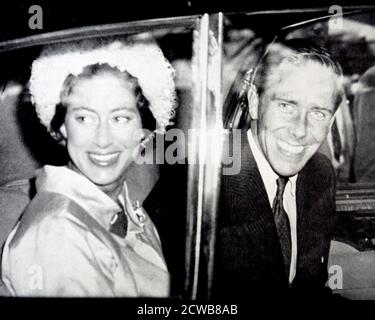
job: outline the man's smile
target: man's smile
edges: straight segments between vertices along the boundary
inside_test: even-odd
[[[276,145],[277,143],[278,148],[281,149],[282,153],[288,156],[297,157],[302,155],[305,149],[305,146],[301,145],[293,145],[281,140],[277,140]]]

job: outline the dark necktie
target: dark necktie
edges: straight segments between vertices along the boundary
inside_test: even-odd
[[[283,204],[283,194],[289,178],[282,177],[277,178],[277,192],[273,202],[273,206],[272,210],[274,215],[275,223],[281,247],[287,276],[289,279],[289,272],[291,256],[291,244],[290,225],[289,220],[287,214],[284,209]]]
[[[127,233],[128,221],[127,217],[124,211],[121,211],[117,213],[114,219],[115,220],[111,222],[110,229],[111,232],[123,238],[125,237]]]

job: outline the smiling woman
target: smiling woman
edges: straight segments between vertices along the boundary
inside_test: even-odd
[[[63,141],[67,141],[67,148],[71,159],[72,169],[82,174],[97,185],[115,200],[121,190],[126,171],[135,155],[140,139],[144,138],[142,121],[141,110],[153,119],[148,108],[148,102],[144,97],[136,79],[126,72],[121,72],[106,64],[86,66],[84,70],[78,77],[68,77],[64,84],[64,89],[61,96],[62,103],[59,108],[63,108],[65,114],[64,123],[54,122],[54,130],[55,134],[61,133]],[[150,130],[155,130],[155,120],[152,128],[146,128]]]
[[[67,147],[70,160],[68,165],[63,167],[45,166],[37,172],[37,194],[27,208],[21,220],[8,238],[4,248],[2,264],[2,279],[13,296],[157,296],[161,297],[169,295],[169,275],[162,252],[158,234],[150,218],[136,200],[130,198],[126,182],[128,169],[140,150],[140,143],[146,138],[143,129],[154,132],[164,132],[174,113],[175,96],[172,67],[155,44],[130,44],[119,41],[102,44],[87,41],[79,44],[66,44],[47,48],[33,64],[30,85],[31,96],[41,122],[46,126],[54,138]]]

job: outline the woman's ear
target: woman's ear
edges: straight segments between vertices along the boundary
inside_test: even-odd
[[[258,113],[259,101],[258,94],[256,88],[254,84],[251,84],[248,91],[247,95],[249,111],[251,119],[254,120],[258,119]]]

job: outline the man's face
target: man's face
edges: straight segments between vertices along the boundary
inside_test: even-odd
[[[136,99],[133,91],[125,81],[114,74],[107,72],[85,79],[79,79],[73,88],[71,93],[64,102],[67,106],[67,112],[64,125],[60,128],[66,139],[68,152],[75,169],[97,185],[104,191],[108,193],[120,187],[123,181],[126,170],[133,159],[133,153],[139,141],[136,137],[135,132],[141,129],[141,118],[136,105]]]
[[[336,75],[330,70],[314,62],[308,62],[303,65],[293,65],[289,62],[284,61],[279,65],[274,67],[273,71],[268,79],[265,90],[260,102],[258,112],[258,122],[257,141],[264,155],[275,172],[282,176],[293,176],[300,171],[314,154],[325,139],[329,129],[334,112],[334,107],[336,84]]]

